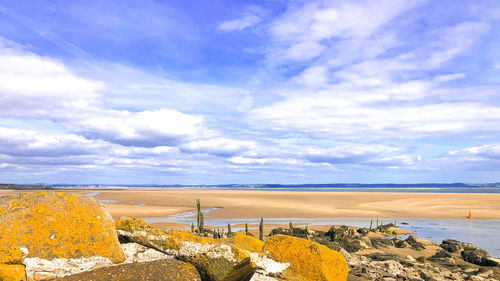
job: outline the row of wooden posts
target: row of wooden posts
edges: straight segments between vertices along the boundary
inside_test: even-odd
[[[201,209],[200,199],[196,199],[197,219],[197,221],[196,230],[193,222],[191,225],[191,232],[200,234],[204,232],[204,215]],[[264,234],[264,224],[263,217],[261,217],[259,227],[259,239],[263,241]],[[216,238],[220,238],[224,237],[224,229],[215,229],[213,233],[213,237]],[[228,224],[227,234],[227,238],[233,235],[230,224]],[[248,229],[248,223],[245,223],[245,233],[247,236],[249,232]]]
[[[204,215],[201,209],[200,199],[196,199],[197,219],[196,230],[193,222],[191,225],[191,232],[200,234],[204,232]],[[264,234],[264,224],[263,217],[261,217],[259,225],[259,239],[263,241]],[[224,237],[224,229],[215,229],[213,233],[213,238],[220,238]],[[231,237],[233,234],[230,223],[228,224],[227,233],[227,237]],[[245,223],[245,233],[247,236],[249,232],[248,229],[248,223]],[[293,235],[293,225],[290,221],[289,226],[290,231]],[[380,227],[379,226],[379,221],[377,218],[376,223],[376,228]],[[370,221],[370,230],[373,226],[373,221]],[[306,226],[307,231],[308,226]],[[396,220],[394,223],[396,224]]]

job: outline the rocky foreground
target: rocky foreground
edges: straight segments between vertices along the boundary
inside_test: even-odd
[[[139,219],[124,217],[114,221],[104,207],[94,199],[69,193],[39,192],[0,198],[0,280],[208,280],[212,281],[253,280],[467,280],[500,280],[499,260],[490,257],[486,252],[471,245],[452,240],[446,240],[440,245],[411,236],[404,240],[393,237],[394,225],[384,225],[373,229],[333,226],[327,231],[316,231],[305,228],[275,229],[263,241],[240,232],[215,239],[209,230],[197,234],[156,228]]]

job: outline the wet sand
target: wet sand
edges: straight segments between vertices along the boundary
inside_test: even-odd
[[[117,200],[117,203],[103,203],[114,217],[126,216],[147,217],[164,217],[175,214],[194,210],[196,197],[200,199],[202,208],[222,208],[210,212],[207,217],[214,218],[256,218],[260,217],[275,218],[334,218],[338,217],[351,218],[428,218],[461,219],[466,218],[471,209],[473,219],[500,219],[500,194],[421,193],[384,193],[362,192],[309,192],[226,190],[212,190],[191,188],[177,189],[141,189],[136,188],[121,190],[72,190],[77,193],[88,193],[99,192],[93,197],[99,200]],[[12,190],[0,190],[0,196],[24,192]]]

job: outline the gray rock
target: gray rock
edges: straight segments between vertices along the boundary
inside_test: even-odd
[[[488,261],[490,257],[488,253],[485,250],[478,248],[469,249],[462,250],[461,254],[462,258],[466,261],[477,265],[488,266],[494,266]]]
[[[424,245],[420,242],[418,242],[416,238],[414,236],[410,236],[405,240],[404,241],[410,245],[412,249],[418,250],[422,250],[425,249]]]
[[[450,258],[452,257],[450,253],[448,251],[442,250],[438,252],[429,259],[437,259]]]
[[[105,267],[90,271],[57,279],[59,281],[73,281],[88,280],[111,281],[169,281],[184,280],[186,281],[201,280],[199,273],[193,265],[173,259],[165,259],[161,260],[139,263],[123,264],[115,266]]]
[[[464,243],[456,240],[450,239],[445,239],[447,240],[443,240],[440,246],[442,248],[449,252],[460,252],[464,250],[465,249],[471,249],[475,247],[472,244],[468,243]]]

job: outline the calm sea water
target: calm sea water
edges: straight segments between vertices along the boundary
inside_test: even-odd
[[[492,257],[500,257],[500,220],[477,220],[457,219],[430,219],[408,218],[398,218],[396,222],[399,227],[415,232],[415,235],[424,239],[439,243],[446,239],[455,239],[464,242],[468,242],[473,244],[477,247],[482,248],[489,252]],[[313,225],[348,225],[360,227],[369,227],[372,220],[375,226],[375,220],[367,218],[330,218],[326,219],[316,218],[311,219],[307,218],[271,218],[265,219],[265,223],[272,224],[287,224],[291,221],[297,226],[308,224]],[[253,224],[258,224],[261,218],[249,219],[215,219],[205,218],[205,224],[223,227],[227,227],[228,222],[233,225],[246,223]],[[149,223],[159,222],[196,223],[196,219],[192,219],[193,213],[185,213],[169,217],[157,218],[143,218]],[[394,223],[395,219],[381,219],[378,223]],[[233,230],[238,231],[239,228],[233,227]]]
[[[218,187],[212,189],[223,190],[248,190],[271,191],[285,191],[308,192],[381,192],[404,193],[410,192],[411,193],[500,193],[500,187],[330,187],[317,188],[313,187],[305,188],[290,187],[276,188],[228,188]]]

